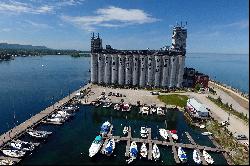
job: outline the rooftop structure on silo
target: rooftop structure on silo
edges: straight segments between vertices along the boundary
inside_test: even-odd
[[[186,27],[187,25],[187,21],[185,25],[182,25],[182,21],[180,26],[178,23],[174,26],[173,30],[172,39],[172,44],[171,49],[180,51],[185,53],[186,51],[186,45],[187,31]]]

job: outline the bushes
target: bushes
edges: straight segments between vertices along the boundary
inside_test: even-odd
[[[224,104],[221,99],[220,96],[216,99],[213,98],[209,96],[207,98],[213,102],[218,106],[222,108],[224,110],[230,114],[230,113],[236,116],[244,121],[248,123],[249,121],[249,117],[248,119],[247,114],[245,116],[244,113],[240,112],[237,111],[232,108],[232,104],[229,105],[228,103]]]

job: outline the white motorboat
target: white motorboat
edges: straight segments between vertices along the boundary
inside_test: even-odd
[[[140,134],[142,138],[147,138],[149,133],[148,134],[148,129],[145,127],[141,127]]]
[[[108,156],[110,156],[113,152],[115,148],[115,142],[113,138],[109,140],[104,150],[104,153]]]
[[[200,128],[203,129],[205,128],[205,125],[200,125]]]
[[[52,134],[52,132],[44,131],[33,130],[29,130],[27,133],[31,136],[35,138],[47,138],[48,136],[48,135]]]
[[[157,160],[160,158],[160,152],[158,147],[155,143],[153,146],[152,154],[154,159]]]
[[[19,150],[15,150],[6,149],[2,150],[3,154],[10,157],[18,158],[22,157],[27,153],[25,151]]]
[[[118,110],[119,112],[120,108],[120,104],[115,104],[114,106],[114,110]]]
[[[140,150],[140,155],[144,158],[148,157],[147,156],[147,148],[145,143],[143,143]]]
[[[177,141],[178,139],[177,131],[175,130],[169,130],[169,132],[170,132],[173,139],[173,140]]]
[[[123,134],[126,135],[128,133],[129,127],[125,126],[124,125]]]
[[[196,164],[201,164],[201,160],[200,156],[197,151],[198,150],[194,150],[193,153],[193,159]]]
[[[9,145],[14,148],[18,150],[29,151],[31,151],[35,149],[34,143],[33,145],[32,143],[19,140],[15,140],[11,142],[10,143]]]
[[[61,123],[65,121],[64,118],[58,117],[54,117],[56,118],[47,118],[47,121],[52,122],[57,122]]]
[[[7,159],[0,159],[0,165],[14,165],[16,163],[14,161]]]
[[[164,115],[165,114],[163,109],[161,107],[157,107],[156,111],[157,109],[157,114],[160,115]]]
[[[111,102],[107,102],[103,105],[104,108],[108,108],[113,104]]]
[[[152,107],[151,110],[154,114],[157,110],[155,107]]]
[[[213,164],[214,162],[213,158],[210,156],[212,155],[210,155],[204,150],[203,149],[203,154],[204,158],[208,164]]]
[[[181,161],[182,163],[183,161],[183,163],[187,161],[187,156],[185,152],[182,148],[183,147],[179,147],[178,150],[178,156]]]
[[[167,129],[160,128],[159,131],[160,135],[166,140],[168,139],[168,134],[166,130]]]
[[[210,132],[204,132],[201,134],[207,136],[208,135],[212,135],[212,133]]]
[[[76,111],[80,108],[77,106],[64,106],[63,108],[62,106],[62,111]]]
[[[89,149],[89,157],[93,157],[96,153],[97,154],[101,147],[102,147],[103,141],[101,136],[96,136],[96,137],[92,143]]]

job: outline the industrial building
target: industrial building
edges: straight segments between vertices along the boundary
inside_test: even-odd
[[[106,49],[103,49],[102,44],[102,39],[98,36],[93,35],[91,39],[91,82],[94,83],[104,85],[117,85],[122,86],[145,87],[173,88],[178,87],[182,87],[185,62],[186,47],[187,29],[183,26],[178,24],[173,27],[172,42],[172,47],[165,47],[158,50],[121,50],[113,49],[110,45],[106,45]]]
[[[187,112],[192,116],[190,117],[193,117],[201,119],[208,118],[209,116],[209,112],[204,105],[203,105],[197,101],[193,98],[191,98],[187,100],[187,104],[185,108]]]

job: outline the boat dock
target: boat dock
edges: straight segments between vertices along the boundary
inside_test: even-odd
[[[176,163],[180,163],[177,152],[177,147],[179,147],[191,149],[196,149],[199,154],[200,154],[203,166],[204,165],[208,165],[208,164],[205,160],[201,152],[201,150],[211,151],[216,152],[221,152],[227,155],[228,151],[218,146],[214,148],[214,147],[203,146],[196,143],[188,132],[185,132],[186,135],[190,142],[189,144],[182,143],[178,143],[174,142],[169,131],[167,131],[169,135],[169,141],[163,140],[165,141],[156,140],[151,138],[151,128],[148,128],[149,133],[148,138],[145,139],[141,138],[133,138],[131,132],[131,127],[129,127],[128,134],[128,135],[124,137],[120,136],[114,136],[112,135],[112,131],[111,129],[110,131],[104,139],[109,140],[107,139],[113,138],[118,141],[125,141],[127,142],[125,156],[129,158],[130,143],[133,141],[140,143],[145,143],[149,145],[148,152],[148,160],[152,160],[152,145],[155,144],[163,146],[171,146],[173,151],[174,157]],[[111,128],[112,130],[113,126],[111,126]]]
[[[54,124],[58,122],[51,122],[51,123],[46,121],[46,118],[51,115],[57,111],[58,111],[58,108],[72,102],[74,103],[74,101],[72,100],[74,97],[79,91],[88,89],[93,84],[87,84],[87,85],[77,90],[65,97],[59,101],[43,110],[22,123],[8,131],[0,136],[0,150],[4,148],[7,144],[9,142],[18,138],[27,132],[29,129],[34,127],[41,123],[44,123],[49,124],[47,123]],[[3,156],[0,155],[0,159],[10,159],[13,161],[18,162],[22,159],[18,158],[15,158]]]

